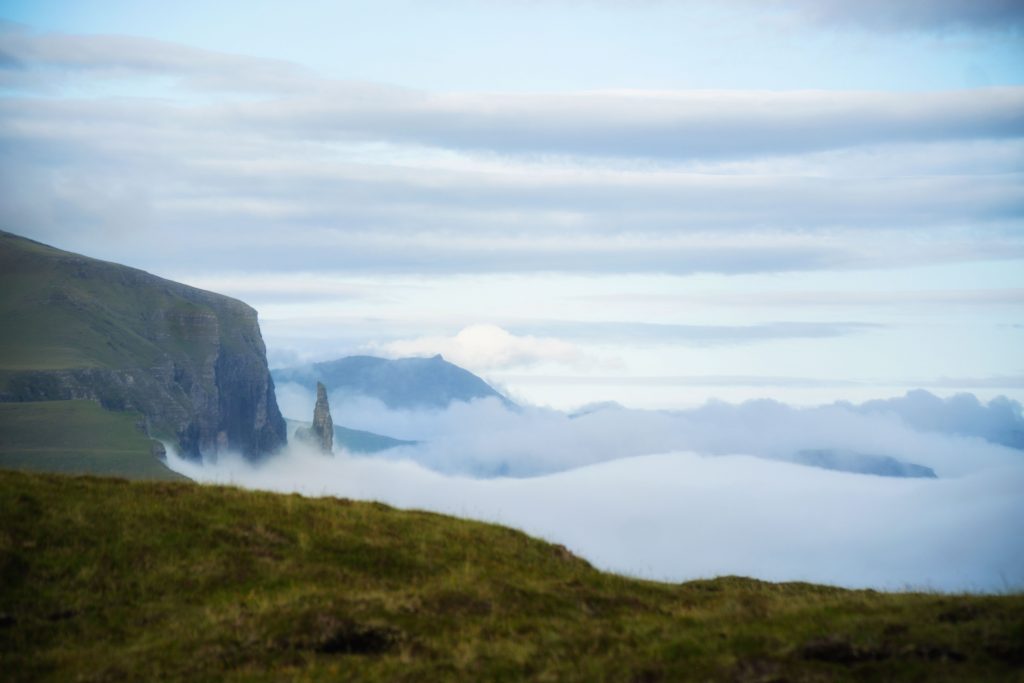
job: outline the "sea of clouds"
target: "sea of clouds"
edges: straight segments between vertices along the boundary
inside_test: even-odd
[[[801,580],[855,587],[992,592],[1024,589],[1024,451],[1019,446],[1024,430],[1020,404],[1002,399],[985,405],[966,395],[943,400],[921,391],[900,399],[856,405],[840,403],[813,408],[796,408],[767,399],[735,405],[715,401],[688,411],[652,411],[603,406],[573,414],[528,406],[510,410],[494,399],[454,404],[444,411],[392,411],[371,400],[331,399],[336,424],[419,442],[366,456],[339,452],[331,459],[296,443],[261,465],[223,454],[216,462],[196,463],[169,454],[170,467],[196,480],[262,489],[380,501],[404,508],[425,509],[504,524],[564,545],[602,569],[670,582],[732,573],[777,581]],[[795,463],[799,452],[822,449],[886,457],[931,468],[937,478],[903,478],[822,469]],[[301,419],[312,413],[312,395],[295,385],[285,385],[277,390],[284,415]]]

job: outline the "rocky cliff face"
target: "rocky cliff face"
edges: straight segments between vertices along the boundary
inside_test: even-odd
[[[333,445],[334,427],[329,405],[326,389],[323,384],[318,382],[317,385],[317,399],[314,411],[314,417],[312,427],[314,434],[319,438],[321,450],[330,454],[333,450]]]
[[[253,460],[280,448],[286,441],[285,423],[278,408],[255,310],[240,301],[156,277],[142,271],[65,252],[0,231],[0,288],[4,290],[0,314],[7,324],[0,327],[0,401],[91,399],[112,410],[134,410],[142,414],[149,435],[175,441],[184,456],[196,458],[232,449]]]

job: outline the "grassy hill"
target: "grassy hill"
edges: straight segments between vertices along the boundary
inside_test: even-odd
[[[159,443],[146,437],[138,427],[141,417],[138,413],[105,411],[93,401],[70,400],[21,403],[0,403],[0,467],[8,469],[98,474],[136,479],[187,481],[185,477],[172,471],[153,455],[154,446]]]
[[[7,681],[224,680],[517,681],[521,680],[644,681],[1020,680],[1024,665],[1024,596],[960,596],[882,593],[728,578],[673,585],[632,580],[596,571],[561,548],[497,526],[366,503],[254,492],[184,483],[142,482],[8,472],[0,474],[0,670]]]
[[[285,444],[285,425],[278,409],[255,310],[242,302],[161,278],[140,270],[71,253],[0,230],[0,402],[9,403],[88,399],[111,411],[131,412],[144,433],[175,443],[182,455],[195,458],[229,448],[255,460]],[[138,474],[138,470],[99,469],[96,473]],[[44,446],[26,441],[18,446],[38,452]],[[36,457],[21,463],[44,465],[48,460]],[[80,436],[96,442],[98,430]],[[121,446],[116,440],[108,445],[112,452]],[[69,442],[80,435],[68,433]]]

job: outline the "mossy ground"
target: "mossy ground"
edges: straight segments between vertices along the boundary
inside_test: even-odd
[[[0,467],[8,469],[96,474],[141,479],[182,481],[186,478],[170,470],[152,454],[153,441],[137,426],[142,417],[138,413],[106,411],[93,401],[47,401],[23,403],[0,403]]]
[[[597,571],[562,549],[510,529],[421,512],[400,511],[378,504],[263,493],[185,483],[144,482],[7,472],[0,474],[0,669],[5,680],[135,680],[630,681],[1024,680],[1024,595],[968,596],[876,593],[802,584],[773,584],[741,578],[725,578],[674,585],[633,580]]]

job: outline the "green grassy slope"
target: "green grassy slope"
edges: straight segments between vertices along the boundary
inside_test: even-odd
[[[142,413],[144,429],[151,435],[174,442],[183,454],[196,457],[223,444],[254,459],[273,451],[285,442],[284,426],[270,382],[256,311],[241,301],[160,278],[140,270],[67,252],[0,230],[0,402],[25,402],[82,399],[96,400],[107,410]],[[46,464],[42,457],[27,462]],[[25,443],[24,447],[38,449],[38,444]]]
[[[188,479],[169,469],[152,454],[154,441],[143,435],[137,425],[140,416],[136,413],[104,411],[96,402],[75,400],[22,403],[0,403],[0,468],[102,474],[137,479],[184,481]]]
[[[637,581],[598,572],[564,550],[501,527],[371,504],[172,483],[137,482],[0,472],[0,669],[5,680],[245,680],[516,681],[520,680],[643,681],[1020,680],[1024,658],[1024,596],[893,595],[798,584],[771,584],[734,577],[675,585]]]
[[[179,359],[202,361],[205,353],[205,331],[187,327],[198,316],[212,316],[210,302],[225,303],[224,309],[241,319],[250,314],[247,305],[162,279],[133,268],[82,256],[0,231],[0,317],[4,322],[0,337],[0,381],[18,370],[44,370],[86,368],[146,368],[169,354]]]

